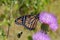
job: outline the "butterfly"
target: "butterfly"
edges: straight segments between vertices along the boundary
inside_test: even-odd
[[[38,16],[39,14],[35,15],[27,15],[20,17],[15,20],[15,23],[18,25],[22,25],[26,28],[30,30],[34,30],[37,25],[38,19],[39,17]]]

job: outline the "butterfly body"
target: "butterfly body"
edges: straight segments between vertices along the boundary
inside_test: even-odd
[[[28,29],[31,30],[35,29],[36,25],[37,27],[38,17],[35,15],[26,15],[21,17],[20,17],[15,20],[15,23],[19,25],[22,25]]]

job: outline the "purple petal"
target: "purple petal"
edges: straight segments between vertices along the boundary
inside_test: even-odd
[[[50,14],[47,12],[41,12],[39,16],[40,22],[43,23],[51,24],[52,22],[56,22],[57,21],[55,16],[51,14]]]
[[[43,32],[36,32],[38,33],[34,34],[32,38],[34,39],[32,40],[50,40],[50,37],[46,34]]]
[[[48,26],[52,29],[51,30],[55,31],[59,28],[57,26],[59,25],[55,23],[54,23],[53,23]]]

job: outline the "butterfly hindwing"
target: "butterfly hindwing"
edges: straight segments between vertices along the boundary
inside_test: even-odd
[[[35,28],[37,24],[37,18],[36,20],[35,16],[31,16],[30,18],[26,19],[25,26],[29,29],[31,29],[29,30],[35,29]]]
[[[35,29],[35,28],[37,24],[38,18],[35,17],[37,16],[27,15],[25,16],[23,16],[16,19],[15,22],[17,24],[22,25],[27,28],[31,30]]]

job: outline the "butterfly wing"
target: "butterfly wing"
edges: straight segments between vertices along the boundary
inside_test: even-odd
[[[35,28],[37,24],[38,19],[35,18],[35,16],[29,16],[31,17],[27,17],[25,24],[25,27],[31,30],[35,29]]]
[[[15,23],[18,25],[24,25],[26,17],[27,16],[23,16],[18,18],[15,20]]]
[[[30,30],[36,29],[35,28],[37,24],[38,19],[35,17],[37,16],[27,15],[25,16],[20,17],[15,20],[15,23],[19,25],[22,25]]]

